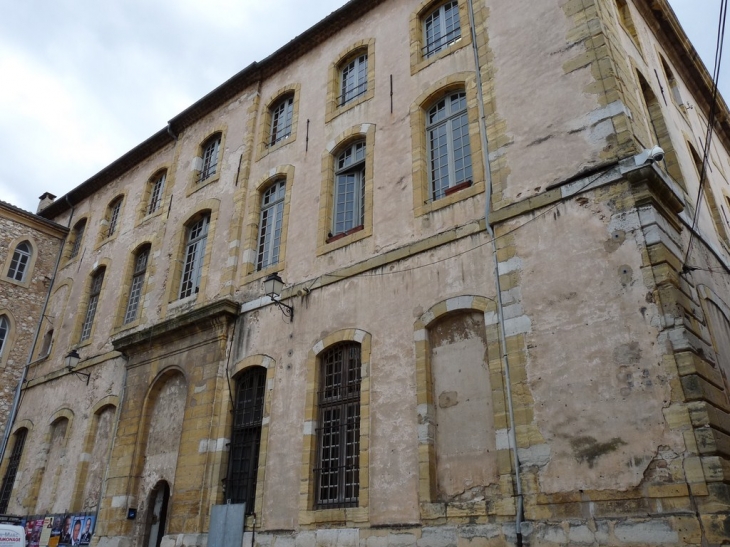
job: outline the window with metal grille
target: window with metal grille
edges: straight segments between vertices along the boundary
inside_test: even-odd
[[[338,156],[335,173],[334,204],[333,219],[331,236],[345,233],[364,224],[365,161],[366,151],[366,145],[364,141],[359,141],[349,146]]]
[[[448,194],[449,190],[460,185],[470,183],[472,178],[472,169],[469,130],[469,125],[465,92],[460,91],[443,98],[430,108],[427,114],[427,125],[426,129],[429,152],[429,171],[431,198],[437,200]]]
[[[96,311],[105,273],[105,269],[101,268],[92,278],[87,309],[82,327],[82,330],[80,340],[82,342],[86,340],[90,337]]]
[[[280,247],[283,218],[284,201],[286,192],[286,180],[282,179],[273,183],[262,195],[258,239],[257,270],[261,270],[271,265],[278,263]]]
[[[86,223],[85,219],[76,224],[76,226],[74,227],[69,258],[76,257],[80,249],[85,229]]]
[[[427,58],[435,54],[444,49],[461,38],[460,17],[459,12],[458,1],[451,1],[442,5],[429,14],[424,21],[424,45],[422,49],[423,57]]]
[[[24,281],[29,261],[30,261],[32,249],[28,242],[22,242],[15,248],[9,269],[7,277],[13,280],[20,282]]]
[[[367,53],[359,55],[341,67],[341,95],[338,99],[338,105],[342,106],[348,102],[367,92],[368,64],[368,55]]]
[[[290,95],[277,102],[271,109],[271,123],[269,139],[267,145],[272,146],[278,142],[290,136],[292,131],[293,108],[294,96]]]
[[[111,237],[115,233],[118,226],[118,222],[123,198],[120,198],[116,200],[109,206],[108,221],[107,237]]]
[[[320,375],[318,403],[318,426],[317,433],[318,445],[317,462],[314,470],[315,484],[316,508],[356,506],[359,498],[360,414],[361,346],[356,343],[344,343],[332,347],[322,354],[320,365]]]
[[[234,417],[228,475],[226,483],[226,498],[233,503],[246,503],[247,513],[254,513],[254,507],[263,415],[266,378],[266,369],[259,367],[253,367],[242,374],[236,382],[236,391]]]
[[[6,472],[0,490],[0,514],[7,513],[8,506],[19,466],[28,430],[24,428],[17,431],[14,436],[14,442],[13,449],[10,455]]]
[[[219,149],[222,135],[218,134],[208,140],[203,149],[202,161],[202,165],[198,181],[201,182],[211,177],[216,174],[219,155]]]
[[[154,213],[161,207],[164,187],[166,176],[166,172],[163,172],[153,180],[152,185],[150,192],[150,198],[147,210],[147,215]]]
[[[6,316],[2,315],[0,318],[0,357],[2,357],[9,334],[10,329],[9,326],[9,322]]]
[[[209,215],[205,215],[190,226],[187,231],[187,239],[179,297],[180,298],[185,298],[198,292],[202,273],[203,262],[208,232],[210,217]]]
[[[135,259],[135,263],[130,291],[124,319],[124,325],[136,320],[143,287],[149,254],[149,247],[140,250]]]

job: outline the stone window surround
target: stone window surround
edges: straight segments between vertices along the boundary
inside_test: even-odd
[[[271,95],[271,99],[264,105],[259,125],[258,136],[258,143],[256,147],[256,161],[259,161],[271,153],[295,141],[297,136],[299,105],[301,90],[300,83],[285,86],[279,89]],[[284,99],[288,95],[293,95],[291,132],[290,135],[274,144],[269,146],[269,136],[271,127],[272,109],[280,101]]]
[[[0,353],[0,370],[4,370],[6,368],[8,359],[12,348],[17,331],[15,318],[11,311],[3,308],[4,309],[0,309],[0,317],[4,316],[8,324],[8,329],[2,349],[2,353]]]
[[[451,0],[424,0],[411,15],[409,23],[410,35],[410,56],[411,76],[439,60],[472,43],[471,28],[466,0],[459,0],[459,14],[461,33],[461,38],[438,52],[428,57],[424,57],[423,53],[424,41],[424,19],[434,11]]]
[[[191,161],[191,171],[185,193],[187,197],[210,185],[219,181],[221,177],[223,168],[223,156],[225,151],[227,128],[227,124],[222,124],[210,129],[200,141],[197,147],[196,155]],[[220,136],[220,142],[218,152],[217,169],[215,174],[202,181],[198,182],[198,178],[202,169],[203,155],[206,146],[218,133]],[[166,180],[166,187],[170,186]],[[160,208],[161,211],[165,204]]]
[[[152,174],[145,182],[145,187],[138,206],[137,219],[135,226],[136,227],[149,219],[154,218],[162,214],[166,209],[166,203],[170,195],[170,190],[172,186],[171,166],[168,162],[160,165],[154,170]],[[157,179],[163,172],[165,175],[165,182],[163,186],[160,207],[154,212],[147,215],[152,189]]]
[[[88,238],[88,234],[90,221],[90,213],[86,213],[78,218],[69,232],[64,246],[63,257],[63,262],[60,268],[64,268],[73,263],[79,260],[84,253],[84,239]],[[78,250],[75,256],[70,256],[72,250],[76,243],[77,230],[80,224],[84,223],[84,229],[79,243]]]
[[[26,468],[27,464],[28,450],[27,451],[29,437],[34,428],[33,422],[27,419],[24,419],[16,423],[13,428],[11,433],[8,438],[8,443],[5,452],[3,461],[0,464],[0,486],[1,486],[5,478],[10,458],[13,451],[13,446],[16,441],[18,433],[22,430],[26,430],[26,435],[24,447],[21,456],[18,468],[20,470]],[[17,474],[15,479],[17,482]]]
[[[83,293],[79,301],[77,309],[75,325],[70,339],[72,344],[71,347],[77,349],[91,345],[94,338],[95,331],[100,319],[99,310],[106,287],[109,282],[112,261],[107,258],[101,258],[93,266],[92,270],[87,274],[83,289]],[[105,268],[104,276],[98,298],[97,307],[89,336],[85,341],[79,341],[80,339],[90,297],[90,290],[94,278],[101,268]]]
[[[316,528],[325,523],[358,522],[363,523],[369,521],[369,457],[370,435],[370,364],[372,344],[372,334],[360,329],[351,328],[335,331],[317,342],[309,352],[306,365],[307,374],[303,433],[302,472],[307,472],[300,482],[299,503],[299,525],[306,529]],[[321,365],[319,357],[325,350],[340,342],[349,341],[360,343],[361,349],[360,434],[360,472],[359,498],[358,507],[321,509],[315,509],[315,483],[313,475],[317,449],[317,424],[318,412],[317,395]]]
[[[186,220],[178,225],[171,237],[172,244],[169,248],[173,250],[169,264],[167,293],[162,303],[160,314],[160,319],[166,318],[171,308],[176,308],[178,302],[196,303],[206,291],[208,274],[214,249],[215,233],[219,212],[220,200],[216,198],[211,198],[196,204],[195,210],[187,216]],[[180,289],[180,281],[182,276],[183,264],[187,242],[187,231],[189,226],[205,214],[210,215],[205,253],[200,281],[197,293],[182,300],[178,298]],[[208,298],[202,297],[203,302]]]
[[[485,180],[478,120],[476,78],[473,72],[460,72],[451,75],[437,82],[419,96],[412,104],[410,112],[412,143],[413,200],[414,216],[418,217],[471,197],[485,193]],[[429,153],[426,129],[427,111],[436,101],[448,94],[463,89],[466,93],[472,168],[472,186],[453,192],[449,195],[435,201],[431,200],[428,159]]]
[[[683,94],[680,85],[681,80],[677,78],[675,69],[674,71],[665,55],[660,51],[657,44],[655,47],[655,53],[660,65],[667,85],[666,88],[665,93],[669,95],[672,103],[682,115],[685,122],[689,124],[688,112],[684,102],[678,102],[671,84],[672,80],[674,80],[676,89],[680,99],[681,99]]]
[[[106,208],[104,219],[101,221],[99,230],[98,239],[95,250],[116,238],[121,229],[121,224],[125,206],[128,189],[126,187],[123,192],[117,194],[114,198],[110,200]],[[110,223],[110,218],[113,209],[119,201],[121,202],[119,211],[117,216],[115,228],[114,232],[111,236],[107,236],[107,230]]]
[[[32,236],[28,235],[23,236],[13,239],[7,247],[8,251],[5,262],[3,266],[3,281],[9,283],[26,288],[30,287],[32,281],[32,277],[38,253],[38,244]],[[14,253],[17,246],[23,242],[27,242],[31,248],[29,260],[26,266],[25,275],[23,281],[17,281],[8,277],[8,275]]]
[[[291,194],[294,181],[295,167],[291,165],[282,165],[271,169],[267,174],[256,183],[254,197],[249,200],[249,208],[245,230],[243,258],[243,277],[242,284],[246,284],[257,280],[276,272],[284,271],[286,264],[286,257],[287,239],[290,211]],[[286,191],[284,201],[281,238],[279,248],[279,261],[261,270],[256,270],[259,223],[261,211],[261,198],[266,189],[272,184],[282,178],[286,179]]]
[[[65,317],[66,308],[71,291],[73,287],[73,281],[71,278],[67,278],[54,285],[54,289],[49,299],[49,309],[56,296],[62,288],[67,287],[66,297],[61,306],[61,311],[56,314],[57,319]],[[52,354],[57,345],[57,339],[60,333],[55,330],[54,323],[48,317],[44,317],[49,324],[49,326],[44,332],[44,336],[50,330],[54,330],[54,332],[48,354],[46,355],[41,354],[42,344],[37,344],[35,350],[33,361],[47,360]]]
[[[375,89],[375,38],[361,40],[352,44],[340,52],[335,61],[329,65],[328,74],[327,97],[325,116],[325,123],[329,123],[336,117],[373,98]],[[341,93],[341,85],[342,69],[344,65],[363,53],[367,53],[368,60],[367,75],[367,90],[362,94],[344,104],[340,106],[337,100]]]
[[[147,237],[136,242],[130,246],[133,250],[128,254],[122,280],[122,285],[118,292],[119,298],[114,323],[111,334],[113,335],[123,330],[134,328],[140,324],[144,314],[145,308],[144,302],[147,294],[151,287],[149,280],[154,275],[155,269],[155,262],[153,258],[154,247],[153,242],[153,238]],[[124,320],[133,278],[136,259],[139,252],[141,252],[146,246],[148,253],[147,265],[141,290],[137,313],[137,317],[134,321],[124,324]]]
[[[716,232],[719,238],[720,243],[726,247],[726,249],[730,249],[730,239],[728,236],[728,227],[724,221],[721,212],[716,200],[712,182],[710,181],[709,170],[705,174],[705,180],[703,196]],[[691,143],[689,138],[685,134],[685,142],[690,156],[694,165],[694,170],[699,184],[701,174],[697,165],[697,160],[701,161],[701,157],[695,146]]]
[[[328,144],[322,156],[321,182],[318,221],[317,247],[316,254],[319,256],[343,247],[372,235],[373,229],[373,199],[374,177],[375,124],[364,123],[353,127],[338,136]],[[327,243],[328,235],[331,229],[334,207],[335,168],[337,156],[343,149],[359,140],[364,140],[366,145],[364,189],[365,195],[363,228]]]

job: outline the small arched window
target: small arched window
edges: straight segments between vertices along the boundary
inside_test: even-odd
[[[2,358],[9,336],[10,332],[10,327],[8,319],[5,315],[0,315],[0,358]]]
[[[120,196],[111,202],[108,208],[107,213],[107,229],[106,236],[107,238],[113,236],[117,230],[119,221],[119,218],[123,200],[123,197]]]
[[[340,96],[337,102],[338,106],[342,106],[367,92],[368,86],[368,55],[367,51],[362,51],[345,61],[340,68]]]
[[[207,140],[202,149],[202,164],[199,176],[198,182],[203,182],[217,173],[218,169],[219,157],[221,138],[221,134],[218,133]]]
[[[202,275],[203,264],[210,220],[210,215],[207,214],[187,227],[187,233],[184,259],[179,298],[185,298],[193,295],[198,292]]]
[[[39,356],[44,357],[49,356],[52,344],[54,330],[50,328],[45,334],[43,339],[41,348]]]
[[[461,38],[461,31],[458,1],[454,0],[445,3],[429,13],[423,21],[423,33],[424,35],[422,53],[423,57],[427,58],[435,54],[444,49]]]
[[[80,342],[82,342],[90,338],[95,315],[97,309],[104,278],[105,268],[101,267],[92,277],[87,306],[81,333]]]
[[[147,216],[157,211],[161,207],[166,177],[166,171],[163,171],[149,181],[150,186],[149,201],[147,208]]]
[[[10,266],[8,272],[7,277],[15,281],[23,282],[25,279],[32,253],[32,249],[29,243],[26,241],[17,245],[14,251]]]
[[[71,250],[70,248],[69,258],[73,258],[77,256],[80,249],[84,234],[86,225],[86,219],[83,219],[75,225],[71,237],[70,242]]]
[[[267,145],[272,146],[280,141],[289,137],[292,131],[294,94],[288,94],[273,105],[270,110],[271,125],[270,126],[269,139]]]
[[[150,248],[147,246],[138,252],[134,261],[134,267],[126,311],[125,310],[124,324],[130,323],[136,320],[138,316],[139,302],[140,304],[147,266]]]
[[[286,192],[286,178],[275,181],[262,193],[257,248],[257,270],[261,270],[271,265],[278,263],[281,241],[283,221],[284,204]]]

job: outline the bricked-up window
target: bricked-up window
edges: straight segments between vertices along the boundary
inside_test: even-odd
[[[365,171],[366,145],[365,141],[359,141],[349,146],[339,154],[335,168],[334,207],[330,237],[345,234],[357,228],[362,227],[364,223],[365,185]]]
[[[145,247],[136,254],[132,280],[124,320],[124,324],[131,323],[137,319],[140,300],[141,298],[149,254],[149,247]]]
[[[105,268],[100,268],[94,275],[92,278],[87,308],[81,332],[80,342],[86,341],[90,338],[95,315],[97,308],[102,286],[105,272]]]
[[[69,258],[73,258],[77,256],[80,249],[84,234],[86,225],[86,219],[81,219],[75,226],[72,233],[71,242],[70,240],[71,249],[69,254]]]
[[[202,182],[216,174],[218,169],[219,155],[219,151],[221,140],[221,134],[219,133],[210,138],[203,147],[202,160],[202,166],[199,175],[198,181]]]
[[[0,514],[6,514],[18,469],[20,463],[27,434],[27,429],[24,428],[17,431],[14,435],[14,439],[13,448],[8,461],[8,465],[0,490]]]
[[[354,58],[344,63],[341,68],[341,94],[338,100],[338,105],[341,106],[367,92],[368,76],[368,57],[367,52],[359,54]]]
[[[147,210],[147,216],[157,211],[161,207],[166,177],[166,172],[164,171],[151,181],[150,198]]]
[[[187,238],[179,298],[185,298],[197,293],[199,289],[210,219],[210,215],[205,215],[187,228]]]
[[[435,54],[444,49],[461,38],[460,16],[459,13],[458,1],[451,1],[440,6],[428,14],[423,23],[424,45],[422,51],[423,57],[427,58]]]
[[[321,363],[318,403],[318,427],[317,431],[318,447],[316,466],[314,470],[317,508],[356,506],[359,498],[360,408],[361,362],[361,346],[356,343],[343,343],[332,347],[322,354]]]
[[[31,245],[27,242],[22,242],[15,248],[8,272],[7,277],[18,282],[23,282],[25,278],[30,260],[32,251]]]
[[[286,189],[286,179],[282,179],[273,183],[262,195],[257,248],[257,270],[261,270],[279,262],[279,257],[282,231],[284,204]]]
[[[236,381],[236,394],[229,469],[226,485],[226,498],[233,503],[246,503],[246,510],[249,514],[254,512],[256,485],[263,418],[266,375],[266,370],[262,367],[253,367],[242,374]]]
[[[472,181],[471,147],[470,143],[466,96],[465,91],[458,91],[443,98],[430,108],[427,114],[426,127],[429,156],[429,176],[431,199],[437,200],[463,187],[470,186]]]
[[[38,357],[44,357],[49,356],[52,345],[54,330],[50,328],[45,334],[42,343],[41,349]]]
[[[6,316],[2,315],[0,318],[0,358],[1,358],[5,349],[6,343],[9,337],[10,327],[9,322]]]
[[[107,237],[111,237],[117,231],[119,219],[123,198],[120,197],[112,202],[109,207],[108,216],[108,220]]]
[[[271,110],[271,123],[269,135],[269,140],[266,146],[272,146],[282,140],[287,138],[291,135],[292,129],[293,112],[294,94],[289,94],[274,104]]]

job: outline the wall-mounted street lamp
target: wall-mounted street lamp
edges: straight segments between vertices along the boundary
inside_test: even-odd
[[[265,294],[270,297],[272,301],[276,304],[285,316],[290,318],[290,322],[293,322],[293,318],[294,310],[291,306],[284,304],[280,301],[280,295],[284,285],[284,283],[277,273],[272,273],[264,279],[264,286]]]
[[[90,373],[85,373],[73,370],[78,364],[80,360],[80,356],[76,349],[72,349],[69,353],[65,358],[65,365],[68,372],[74,374],[80,378],[86,378],[86,385],[88,386],[90,377]]]

